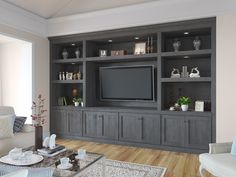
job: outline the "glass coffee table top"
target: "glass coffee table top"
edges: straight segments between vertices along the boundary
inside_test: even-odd
[[[82,172],[86,171],[87,170],[92,166],[96,164],[101,163],[102,166],[104,162],[103,162],[105,159],[104,155],[95,153],[87,152],[85,157],[81,159],[76,159],[75,156],[77,156],[77,152],[69,149],[65,150],[67,151],[62,152],[59,154],[52,157],[48,157],[42,156],[45,158],[40,163],[29,166],[28,167],[34,168],[38,168],[51,167],[54,169],[54,173],[53,176],[56,177],[71,177],[76,176]],[[60,159],[64,157],[69,157],[71,165],[73,166],[69,169],[65,170],[58,169],[57,166],[60,165]],[[34,148],[35,147],[31,147],[24,149],[24,151],[33,150]],[[38,152],[33,152],[36,153]]]

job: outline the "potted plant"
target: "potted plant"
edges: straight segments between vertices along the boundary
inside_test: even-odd
[[[179,106],[180,104],[181,106],[182,111],[188,111],[189,104],[191,103],[191,99],[188,97],[183,96],[179,98],[178,102]]]
[[[82,98],[73,98],[74,105],[77,107],[78,106],[82,103]]]

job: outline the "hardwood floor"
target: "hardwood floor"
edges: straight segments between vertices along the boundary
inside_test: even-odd
[[[57,139],[57,143],[64,145],[68,148],[74,149],[76,150],[82,148],[88,150],[86,151],[101,153],[105,155],[107,159],[110,159],[122,161],[131,162],[150,165],[165,167],[167,168],[167,173],[166,171],[165,177],[200,177],[198,172],[199,164],[198,159],[198,155],[194,154],[182,153],[175,152],[165,151],[154,149],[142,148],[126,146],[108,144],[104,144],[92,142],[75,140],[61,139]],[[206,177],[214,177],[207,173]]]

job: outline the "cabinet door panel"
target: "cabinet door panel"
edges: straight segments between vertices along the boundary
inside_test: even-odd
[[[162,118],[162,143],[163,145],[176,146],[180,146],[184,147],[185,143],[185,122],[184,124],[185,119],[184,117],[178,116],[170,116],[164,115]]]
[[[99,112],[86,111],[84,114],[84,136],[91,137],[102,137],[102,122],[99,117]]]
[[[68,128],[70,135],[76,135],[81,136],[82,134],[82,111],[72,111],[67,113],[68,117]]]
[[[141,142],[143,137],[142,130],[142,116],[141,118],[140,114],[124,113],[123,113],[121,113],[120,116],[120,135],[119,139],[121,140],[135,142]]]
[[[117,140],[118,138],[118,113],[105,112],[100,115],[102,119],[102,134],[103,138],[110,139],[112,139]]]
[[[66,134],[68,133],[68,129],[67,125],[68,127],[67,115],[66,111],[62,110],[54,110],[54,122],[53,120],[55,128],[55,133],[62,134]]]
[[[159,115],[155,115],[149,114],[151,115],[142,115],[143,121],[143,126],[142,130],[143,132],[143,137],[142,141],[145,143],[152,144],[160,144],[160,136],[161,132],[160,125],[160,117]]]
[[[205,149],[208,149],[208,145],[211,141],[211,118],[209,117],[193,117],[189,118],[186,118],[187,123],[186,126],[186,146],[189,147]]]

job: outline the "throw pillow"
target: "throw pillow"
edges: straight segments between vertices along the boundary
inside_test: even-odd
[[[1,177],[27,177],[28,175],[28,170],[26,169],[22,169],[24,170],[19,170],[15,172],[13,172],[3,176]]]
[[[7,116],[3,117],[3,115],[0,120],[0,139],[12,137],[13,135],[12,121],[12,117],[11,116]]]
[[[27,118],[26,117],[22,117],[16,116],[13,129],[14,133],[22,131],[24,125]]]
[[[235,137],[232,144],[231,150],[231,154],[235,156],[236,156],[236,137]]]

